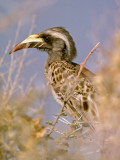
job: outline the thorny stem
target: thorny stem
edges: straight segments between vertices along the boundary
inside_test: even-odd
[[[67,102],[71,97],[73,93],[71,90],[71,93],[67,99],[66,100],[65,102],[64,100],[64,104],[61,109],[58,115],[53,123],[51,128],[47,135],[50,136],[50,135],[53,131],[55,127],[55,126],[59,119],[64,109]],[[81,63],[79,72],[78,73],[76,81],[78,80],[83,69],[87,61],[93,52],[100,46],[100,42],[98,42],[89,53],[88,55],[83,62],[84,63]],[[74,88],[73,89],[74,91]]]
[[[64,110],[66,103],[65,101],[60,111],[52,125],[52,126],[50,130],[47,135],[50,136],[50,135],[53,131],[55,126],[59,119],[61,115]]]

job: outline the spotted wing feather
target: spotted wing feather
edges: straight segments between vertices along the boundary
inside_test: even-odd
[[[83,70],[77,83],[75,83],[75,80],[79,70],[79,65],[76,66],[68,63],[64,61],[59,61],[61,62],[53,62],[50,66],[47,75],[47,81],[57,102],[62,106],[64,104],[64,100],[68,99],[65,110],[75,119],[78,120],[82,119],[85,123],[89,123],[93,121],[98,115],[98,114],[94,100],[95,90],[91,82],[91,81],[92,80],[87,78],[87,73],[91,74],[91,77],[89,76],[91,79],[92,77],[92,73],[86,69]],[[70,97],[69,99],[67,98]]]

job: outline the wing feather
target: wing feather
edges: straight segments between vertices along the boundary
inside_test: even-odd
[[[92,126],[91,123],[95,118],[96,120],[97,112],[97,111],[93,96],[95,94],[95,90],[93,86],[92,82],[91,82],[95,75],[92,72],[85,68],[83,68],[80,78],[78,81],[78,83],[74,83],[74,81],[78,73],[80,66],[74,63],[68,63],[65,61],[55,62],[55,65],[54,63],[50,66],[47,78],[48,83],[57,102],[61,105],[63,105],[65,99],[66,99],[70,96],[69,101],[68,99],[66,107],[65,109],[74,119],[79,120],[80,117],[82,117],[81,119],[87,123]]]

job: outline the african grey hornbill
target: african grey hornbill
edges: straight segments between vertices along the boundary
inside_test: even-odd
[[[74,83],[75,80],[81,66],[77,64],[72,62],[73,59],[76,55],[76,49],[75,44],[73,40],[68,31],[67,31],[62,27],[54,27],[37,34],[30,35],[30,36],[18,44],[11,50],[10,54],[18,50],[20,50],[26,48],[36,48],[42,51],[44,51],[48,53],[48,57],[47,61],[45,65],[45,75],[47,83],[49,86],[56,101],[62,106],[63,106],[65,100],[67,99],[67,101],[65,107],[65,111],[69,113],[75,120],[83,120],[83,122],[88,123],[88,124],[92,122],[97,118],[98,114],[97,108],[94,99],[95,93],[95,89],[93,84],[92,83],[94,76],[94,74],[84,67],[81,73],[77,83]],[[74,91],[73,89],[74,86]]]

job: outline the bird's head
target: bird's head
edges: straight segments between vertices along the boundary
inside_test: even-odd
[[[26,48],[36,48],[40,50],[48,52],[49,56],[50,59],[55,60],[61,60],[72,61],[72,60],[76,55],[76,51],[75,44],[73,40],[68,31],[67,31],[62,27],[55,27],[44,31],[39,34],[33,34],[31,35],[27,38],[21,42],[16,45],[10,52],[10,54],[19,50]]]

